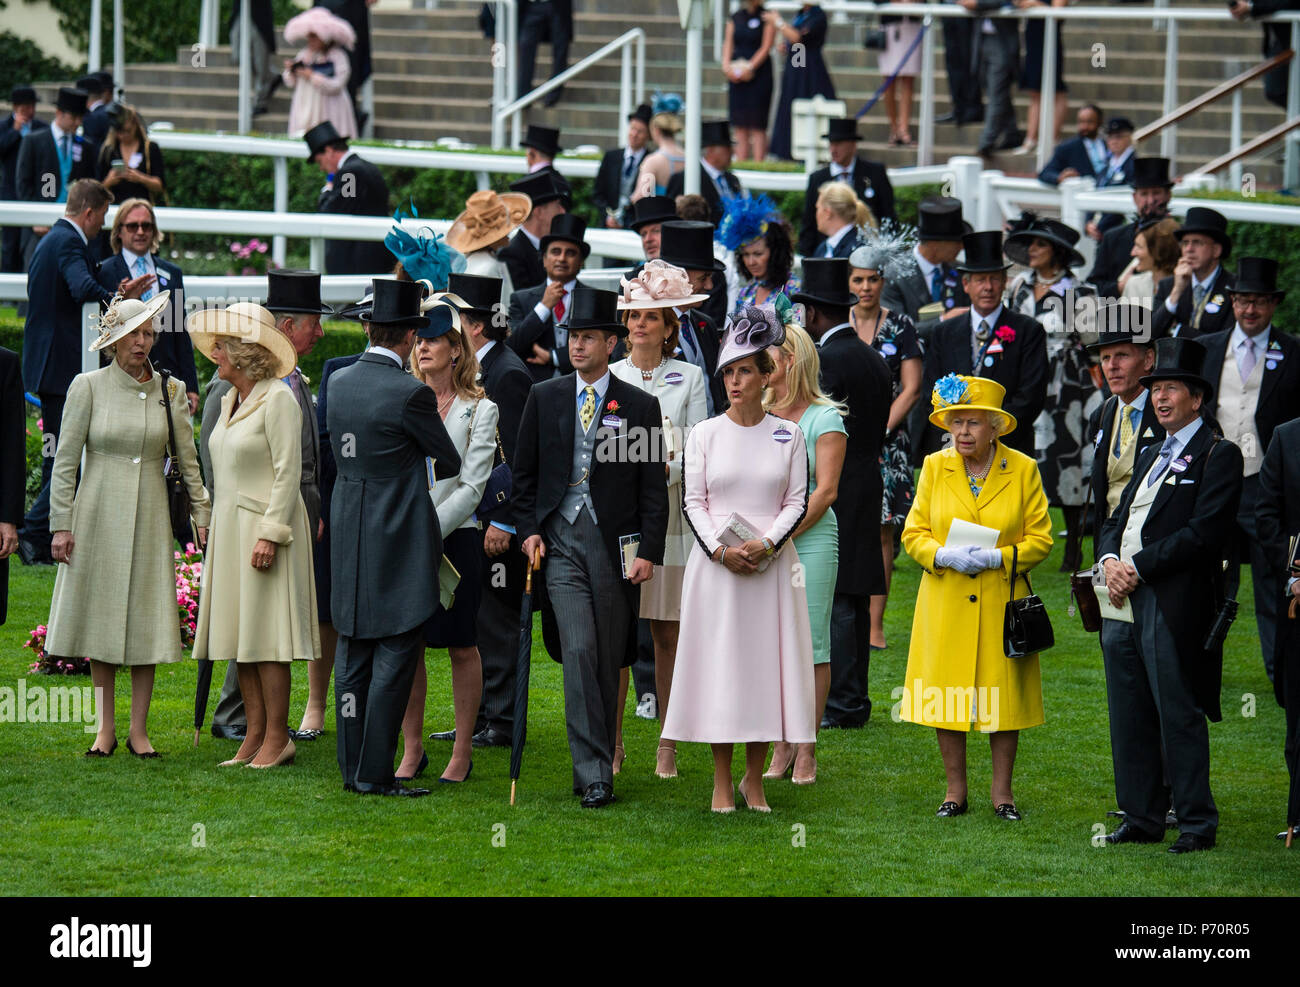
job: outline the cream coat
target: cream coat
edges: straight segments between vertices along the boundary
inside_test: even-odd
[[[259,380],[232,417],[231,410],[238,393],[232,389],[222,397],[221,414],[208,442],[216,482],[211,529],[202,582],[194,658],[207,660],[280,661],[321,657],[313,567],[311,535],[299,485],[302,464],[300,407],[293,393],[281,380]],[[278,545],[273,565],[265,570],[252,568],[251,557],[257,540],[266,539]]]
[[[70,563],[58,565],[50,615],[46,651],[61,657],[85,657],[110,664],[143,665],[178,661],[182,655],[175,582],[174,549],[163,472],[168,433],[159,374],[143,385],[115,364],[75,377],[68,392],[51,481],[50,531],[71,531],[75,541]],[[210,505],[200,477],[191,424],[185,392],[173,379],[170,408],[180,445],[179,456],[182,473],[191,498],[193,520],[199,527],[209,524]],[[76,475],[84,454],[84,468],[79,486]]]
[[[976,728],[989,732],[1021,729],[1044,723],[1038,656],[1009,660],[1003,652],[1004,607],[1010,598],[1010,573],[1013,544],[1018,548],[1017,598],[1028,594],[1023,574],[1046,559],[1052,544],[1050,516],[1036,461],[999,443],[990,472],[978,500],[972,496],[960,455],[952,447],[927,457],[902,534],[903,549],[924,569],[917,598],[901,709],[901,719],[944,729],[970,731],[973,717]],[[943,546],[954,517],[998,530],[1003,566],[971,576],[934,566],[935,553]]]
[[[460,457],[461,469],[457,475],[437,480],[431,494],[443,539],[459,528],[478,528],[473,516],[479,504],[493,467],[498,419],[497,406],[486,397],[476,401],[468,401],[456,396],[443,423]]]

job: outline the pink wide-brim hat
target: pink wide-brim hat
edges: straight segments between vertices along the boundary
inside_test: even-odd
[[[285,25],[283,33],[286,40],[292,44],[306,43],[310,34],[314,34],[326,43],[339,45],[348,50],[352,49],[356,42],[355,31],[349,23],[323,7],[315,6],[291,18]]]
[[[620,311],[682,307],[706,300],[709,295],[692,292],[689,276],[684,269],[655,258],[647,262],[633,279],[620,278],[621,292],[617,306]]]

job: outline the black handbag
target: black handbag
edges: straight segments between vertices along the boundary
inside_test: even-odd
[[[1011,575],[1011,598],[1006,605],[1004,621],[1004,652],[1008,658],[1026,657],[1051,648],[1054,644],[1054,634],[1046,607],[1040,597],[1033,593],[1026,573],[1025,578],[1030,594],[1020,599],[1015,599],[1014,595],[1017,575],[1017,549],[1013,544],[1013,557]]]
[[[168,499],[170,522],[174,537],[183,549],[188,545],[198,543],[191,521],[191,499],[180,470],[177,444],[170,407],[170,374],[166,369],[159,371],[162,379],[163,403],[167,420],[169,443],[164,468],[164,476]]]
[[[480,518],[504,507],[509,503],[512,492],[512,473],[501,444],[498,427],[495,437],[497,453],[499,460],[493,468],[485,485],[483,494],[476,510],[476,516]],[[469,428],[471,437],[473,429],[473,416]],[[473,410],[476,415],[478,405],[477,401]]]
[[[863,47],[865,50],[882,51],[886,48],[887,42],[887,38],[886,29],[881,26],[869,26],[864,29],[863,40]]]

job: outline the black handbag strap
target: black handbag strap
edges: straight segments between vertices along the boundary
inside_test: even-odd
[[[1010,599],[1015,600],[1015,585],[1017,576],[1018,556],[1018,552],[1017,545],[1012,544],[1013,554],[1011,576]],[[1028,572],[1024,575],[1029,595],[1033,594],[1032,586],[1029,580]]]
[[[178,452],[170,406],[170,395],[169,391],[170,373],[165,369],[161,369],[160,373],[162,380],[163,403],[167,422],[171,462],[171,474],[179,475]]]

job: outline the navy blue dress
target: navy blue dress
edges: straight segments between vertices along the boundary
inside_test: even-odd
[[[803,34],[801,51],[787,50],[781,85],[781,91],[772,133],[770,149],[772,154],[783,160],[792,160],[792,101],[820,95],[827,99],[835,99],[835,91],[822,53],[827,31],[827,17],[819,6],[807,6],[788,23]],[[797,54],[801,64],[792,64]]]
[[[755,73],[754,78],[747,82],[729,82],[729,118],[733,127],[766,130],[774,87],[772,61],[769,55]],[[733,34],[732,59],[751,59],[761,47],[764,27],[761,17],[764,11],[761,5],[753,12],[743,7],[732,15]]]

